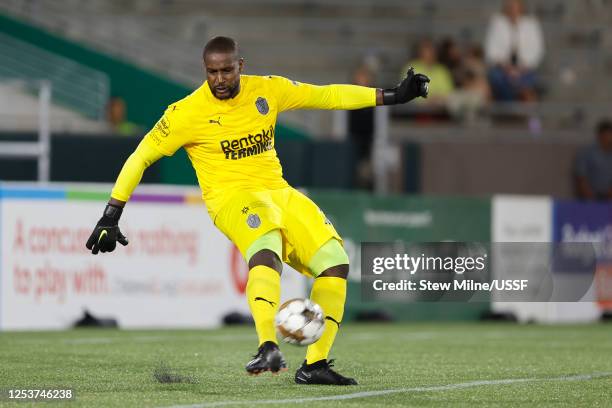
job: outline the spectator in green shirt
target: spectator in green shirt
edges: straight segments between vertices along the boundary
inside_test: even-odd
[[[138,125],[128,121],[126,117],[127,111],[125,102],[122,97],[114,96],[109,99],[106,111],[108,124],[112,133],[124,136],[131,136],[138,135],[141,129]]]
[[[430,39],[423,39],[416,45],[416,58],[408,62],[402,70],[400,78],[403,78],[410,67],[414,68],[416,72],[422,73],[430,78],[429,89],[429,96],[425,99],[420,99],[418,103],[437,108],[445,108],[448,98],[454,90],[454,85],[452,76],[447,67],[438,62],[436,47]]]

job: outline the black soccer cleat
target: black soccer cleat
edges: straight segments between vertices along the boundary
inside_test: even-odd
[[[278,345],[270,341],[266,341],[260,346],[257,353],[251,361],[246,366],[246,371],[252,375],[257,375],[264,372],[269,371],[273,373],[277,373],[280,371],[287,371],[287,365],[279,349]]]
[[[355,379],[345,377],[336,372],[332,368],[334,359],[329,361],[326,360],[321,360],[309,365],[304,361],[303,365],[296,371],[295,382],[299,384],[312,384],[335,385],[356,385],[358,384]]]

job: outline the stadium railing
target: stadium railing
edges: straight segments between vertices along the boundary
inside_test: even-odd
[[[108,77],[103,73],[81,65],[73,61],[46,51],[30,44],[0,33],[0,53],[3,57],[3,61],[0,65],[0,80],[7,79],[22,79],[27,81],[44,79],[53,85],[53,102],[67,107],[90,119],[101,120],[105,117],[105,108],[109,97],[110,87]]]
[[[51,137],[50,130],[50,108],[52,96],[52,85],[50,81],[46,80],[31,82],[33,81],[29,81],[25,84],[31,89],[37,86],[39,99],[38,110],[38,140],[30,142],[18,142],[0,141],[0,158],[20,159],[27,158],[36,158],[38,163],[37,169],[38,175],[38,181],[47,182],[50,180],[50,157],[51,153],[50,148]]]

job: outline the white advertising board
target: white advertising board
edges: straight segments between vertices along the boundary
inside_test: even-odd
[[[492,204],[492,242],[527,242],[531,243],[546,242],[553,242],[553,200],[548,197],[494,196]],[[596,320],[601,313],[594,302],[501,302],[492,298],[492,310],[498,312],[511,312],[522,322],[537,322],[550,323],[573,322],[586,322]],[[533,259],[531,262],[543,264],[550,263],[550,259]],[[514,260],[506,256],[504,262],[526,263],[526,260]],[[495,266],[495,260],[493,271],[501,269]],[[529,273],[526,268],[525,273]]]
[[[36,191],[20,195],[5,189],[0,204],[0,328],[4,330],[59,329],[70,327],[87,310],[96,317],[114,317],[122,328],[154,328],[213,327],[219,325],[223,316],[231,312],[249,313],[244,293],[248,270],[238,251],[228,239],[213,226],[204,206],[182,202],[164,202],[164,195],[151,195],[152,199],[130,202],[121,218],[120,227],[131,243],[125,247],[119,245],[115,252],[92,255],[84,246],[104,207],[104,202],[94,200],[62,199],[53,194],[35,195]],[[305,277],[286,267],[282,277],[283,299],[305,296]]]

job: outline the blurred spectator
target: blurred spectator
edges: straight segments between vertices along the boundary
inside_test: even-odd
[[[440,63],[446,67],[451,74],[455,87],[460,86],[460,80],[463,57],[461,48],[458,45],[456,41],[449,37],[445,37],[440,43],[438,47],[438,59]]]
[[[505,0],[503,9],[503,13],[492,16],[485,39],[485,51],[487,63],[493,65],[489,73],[489,78],[495,99],[503,101],[511,101],[515,100],[532,101],[537,99],[536,87],[537,83],[536,69],[542,61],[544,53],[544,43],[539,21],[533,16],[524,15],[524,3],[520,0]]]
[[[414,103],[424,104],[436,108],[446,108],[447,99],[454,89],[453,79],[447,67],[438,62],[436,49],[433,43],[430,39],[422,39],[416,46],[416,58],[408,62],[402,70],[401,75],[402,80],[410,67],[414,68],[415,72],[427,75],[431,81],[429,84],[429,96],[425,99],[420,98],[414,101]]]
[[[109,99],[106,109],[107,121],[112,133],[125,136],[131,136],[136,134],[141,130],[139,126],[131,122],[126,119],[127,110],[125,102],[122,97],[114,96]]]
[[[357,159],[357,166],[355,172],[356,187],[371,190],[373,187],[373,171],[371,161],[371,154],[374,132],[374,108],[363,108],[365,109],[352,110],[348,111],[348,130],[350,139],[356,151]],[[354,71],[351,82],[356,85],[371,87],[374,85],[374,79],[375,75],[372,69],[373,65],[366,61]]]
[[[491,98],[491,92],[486,73],[486,66],[483,59],[483,53],[481,47],[475,45],[469,47],[458,68],[456,74],[458,89],[450,96],[448,104],[448,109],[454,118],[468,121],[472,121],[476,118],[477,114],[488,102]]]
[[[612,200],[612,121],[608,120],[603,120],[598,124],[597,131],[597,139],[596,143],[582,150],[577,156],[575,164],[575,187],[578,198],[588,200],[603,200],[608,201]]]

